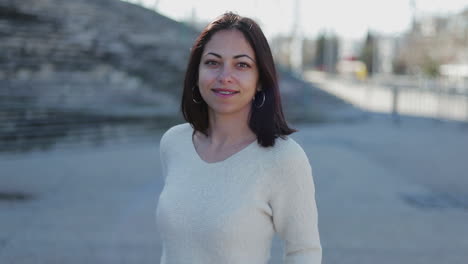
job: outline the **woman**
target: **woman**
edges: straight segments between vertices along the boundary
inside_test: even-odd
[[[312,264],[321,263],[321,249],[317,224],[317,213],[314,194],[314,185],[309,162],[302,148],[293,139],[286,137],[294,132],[286,123],[282,111],[275,66],[267,40],[259,27],[253,20],[230,13],[226,13],[207,26],[196,41],[192,49],[185,78],[181,109],[187,123],[170,128],[161,138],[160,149],[165,185],[160,197],[157,210],[157,223],[163,243],[161,264],[182,263],[216,263],[263,264],[268,262],[273,235],[276,231],[285,242],[285,263],[296,264]]]

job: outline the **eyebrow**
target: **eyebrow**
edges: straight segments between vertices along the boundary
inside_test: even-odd
[[[254,63],[255,61],[255,60],[249,56],[245,54],[239,54],[241,55],[236,55],[232,57],[235,59],[243,57],[246,57],[253,61]],[[222,58],[222,56],[216,53],[210,52],[209,51],[206,55],[205,53],[205,57],[207,55],[212,55],[219,58]]]

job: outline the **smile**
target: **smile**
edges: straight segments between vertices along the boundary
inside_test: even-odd
[[[228,97],[233,95],[239,93],[238,91],[225,89],[212,89],[212,90],[216,95],[224,97]]]

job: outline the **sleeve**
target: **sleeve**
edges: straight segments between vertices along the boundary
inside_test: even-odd
[[[280,163],[281,167],[276,179],[273,195],[270,200],[270,204],[273,215],[272,217],[275,230],[285,242],[284,264],[320,264],[322,257],[322,250],[320,242],[318,227],[318,218],[315,197],[315,189],[312,174],[312,170],[310,164],[306,155],[300,146],[297,144],[293,151],[282,156]]]

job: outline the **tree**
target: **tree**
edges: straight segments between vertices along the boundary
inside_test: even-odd
[[[315,59],[314,65],[316,68],[323,69],[325,64],[325,53],[326,37],[324,33],[321,33],[317,39]]]
[[[364,62],[367,68],[369,74],[372,75],[376,70],[376,65],[374,65],[376,60],[377,46],[377,44],[375,36],[370,32],[368,32],[366,38],[365,42],[361,51],[361,53],[359,59]]]
[[[334,35],[328,35],[322,32],[317,39],[315,59],[314,66],[319,69],[330,72],[336,72],[336,66],[338,58],[338,49],[339,43],[338,38]]]

